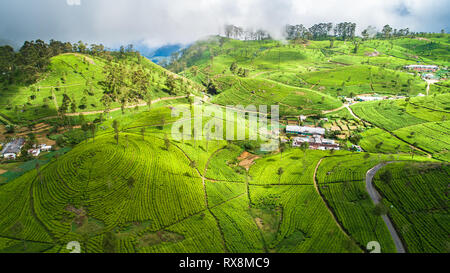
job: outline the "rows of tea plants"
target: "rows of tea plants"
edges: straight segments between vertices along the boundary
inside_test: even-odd
[[[189,166],[189,161],[177,147],[170,146],[168,151],[164,150],[164,140],[147,136],[145,142],[141,136],[121,133],[118,146],[111,135],[100,136],[93,142],[77,146],[72,152],[41,168],[39,172],[33,171],[23,177],[31,176],[29,187],[23,187],[24,182],[14,181],[2,187],[1,193],[10,193],[5,190],[16,185],[22,192],[23,202],[8,202],[5,198],[5,216],[0,224],[7,231],[15,221],[27,212],[25,224],[28,234],[39,228],[31,228],[34,218],[30,215],[30,186],[32,194],[35,215],[55,238],[63,242],[72,239],[80,239],[80,233],[84,224],[77,221],[97,219],[99,223],[95,232],[99,234],[105,231],[128,222],[150,220],[151,224],[148,230],[157,230],[189,217],[205,209],[202,183],[196,171]],[[27,234],[27,239],[40,240],[49,239],[41,226],[37,235]],[[91,250],[101,252],[96,244]]]
[[[390,155],[384,154],[354,153],[356,154],[352,154],[341,156],[333,156],[325,158],[321,163],[319,167],[316,175],[318,183],[322,184],[331,183],[336,183],[354,181],[360,181],[365,180],[366,174],[369,170],[378,164],[387,161],[413,161],[411,160],[420,161],[437,161],[428,157],[420,156],[416,156],[412,157],[411,155],[403,154]]]
[[[246,183],[226,182],[220,182],[206,181],[206,186],[208,202],[209,206],[212,207],[218,205],[238,196],[242,195],[246,193]]]
[[[308,89],[293,87],[269,80],[255,79],[241,79],[230,88],[224,91],[214,98],[212,102],[223,105],[271,105],[280,104],[280,115],[306,113],[305,111],[314,112],[311,110],[325,110],[337,108],[343,104],[340,101],[328,95],[324,94]]]
[[[247,194],[210,209],[218,220],[219,226],[223,234],[227,248],[230,252],[237,253],[255,253],[264,251],[264,247],[261,235],[255,222],[250,212]]]
[[[275,185],[282,184],[313,184],[313,176],[316,165],[320,158],[328,154],[327,152],[306,150],[305,152],[299,149],[290,149],[280,154],[267,156],[256,160],[254,165],[250,169],[249,174],[251,179],[250,184],[271,184]],[[281,167],[282,172],[279,171]]]
[[[390,164],[379,170],[375,177],[374,182],[378,190],[391,206],[390,207],[389,214],[399,234],[403,239],[409,252],[435,252],[448,253],[448,224],[450,220],[448,204],[449,200],[448,195],[448,178],[450,174],[450,168],[448,164],[431,164],[409,163],[402,162]],[[382,178],[386,172],[392,173],[392,179],[388,180]]]
[[[406,112],[405,107],[400,105],[403,102],[399,101],[384,101],[380,102],[369,102],[359,103],[352,106],[351,107],[355,114],[362,119],[376,125],[381,128],[391,131],[404,127],[421,123],[425,122],[424,120],[411,115]]]
[[[245,173],[245,169],[239,165],[238,157],[239,157],[243,150],[241,147],[232,144],[228,144],[224,149],[220,150],[213,155],[209,160],[209,164],[207,166],[206,177],[216,180],[244,182],[246,177]]]
[[[427,151],[432,152],[434,157],[446,161],[450,161],[450,152],[449,154],[450,146],[450,121],[442,121],[444,122],[427,123],[406,127],[394,131],[394,133],[407,142],[410,143]]]
[[[420,119],[431,122],[436,122],[448,120],[450,119],[450,113],[448,110],[446,111],[439,110],[434,108],[431,108],[423,107],[423,104],[419,103],[410,103],[406,105],[406,112],[410,115],[414,116]],[[436,101],[438,100],[436,97]]]
[[[267,248],[277,252],[300,252],[313,253],[354,252],[361,252],[361,249],[355,244],[338,228],[326,206],[317,193],[312,185],[306,186],[300,186],[272,186],[268,187],[258,186],[250,186],[250,197],[252,201],[253,207],[273,211],[277,207],[282,208],[282,220],[277,233],[276,239],[269,243]]]
[[[447,113],[450,113],[450,93],[447,92],[447,93],[430,96],[416,97],[411,99],[411,104],[416,105],[423,107],[424,107]]]
[[[166,228],[165,230],[179,234],[184,237],[182,239],[172,242],[168,241],[157,244],[146,244],[144,235],[138,239],[138,244],[136,247],[137,252],[142,253],[220,253],[225,252],[224,242],[223,242],[219,228],[215,219],[208,211],[204,211],[176,224]]]
[[[33,201],[36,201],[31,194],[31,188],[36,179],[36,171],[31,171],[14,181],[14,183],[11,182],[0,187],[0,237],[3,236],[25,240],[40,242],[52,242],[51,236],[43,226],[37,219],[35,214]]]
[[[362,138],[359,143],[359,144],[364,151],[372,153],[384,153],[388,154],[405,153],[410,153],[411,149],[410,145],[396,138],[389,133],[379,128],[374,128],[366,131],[360,134]],[[413,150],[417,154],[423,155],[424,153],[417,150]]]
[[[366,246],[369,242],[374,241],[380,242],[382,253],[395,252],[395,246],[387,227],[380,216],[374,214],[374,210],[375,206],[366,191],[365,186],[365,181],[354,181],[342,183],[319,185],[320,190],[339,221],[342,225],[361,246]]]
[[[44,252],[48,251],[53,248],[53,244],[48,243],[34,242],[12,239],[4,238],[0,238],[0,254],[3,253],[37,253]]]

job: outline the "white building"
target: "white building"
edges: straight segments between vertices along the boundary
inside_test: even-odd
[[[361,101],[378,101],[383,100],[383,97],[367,96],[357,96],[357,99]]]
[[[420,71],[430,71],[434,72],[438,70],[439,68],[438,66],[434,65],[409,65],[404,67],[406,69]]]
[[[313,140],[308,137],[295,137],[294,139],[293,137],[292,146],[295,147],[300,147],[302,143],[309,143]]]
[[[322,144],[334,145],[335,144],[335,140],[327,139],[322,139]]]
[[[296,134],[309,135],[325,135],[325,130],[324,128],[316,127],[318,128],[313,127],[309,127],[297,126],[288,125],[287,127],[286,125],[286,133]]]
[[[6,159],[13,159],[15,160],[17,156],[15,153],[7,153],[3,154],[3,157]]]
[[[40,144],[40,149],[42,152],[46,152],[51,150],[52,148],[52,146],[50,145],[42,144],[41,146]]]
[[[28,154],[34,157],[38,157],[39,156],[41,151],[39,150],[41,149],[30,149],[26,152],[28,152]]]
[[[310,149],[323,150],[340,150],[339,145],[335,143],[335,140],[325,139],[320,136],[316,135],[312,137],[297,137],[293,138],[292,145],[294,147],[299,147],[304,143],[308,143]]]

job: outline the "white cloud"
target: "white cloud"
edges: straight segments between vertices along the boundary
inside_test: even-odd
[[[450,0],[306,0],[135,0],[91,0],[87,1],[75,0],[42,0],[38,1],[20,0],[1,0],[0,5],[0,38],[23,41],[33,39],[54,39],[75,41],[102,42],[111,46],[137,41],[144,41],[153,46],[169,43],[187,43],[208,35],[219,33],[224,24],[231,23],[254,29],[261,28],[268,30],[276,37],[280,37],[281,30],[286,23],[296,24],[301,23],[307,26],[320,22],[332,22],[351,21],[357,23],[359,32],[370,24],[380,28],[387,23],[397,28],[407,27],[416,31],[439,31],[443,28],[448,29]]]

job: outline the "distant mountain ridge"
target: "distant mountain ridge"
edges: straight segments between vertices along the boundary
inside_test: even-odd
[[[153,61],[153,62],[158,64],[164,61],[164,60],[168,60],[172,54],[173,53],[178,51],[186,47],[181,44],[169,44],[159,47],[152,48],[142,44],[139,44],[134,46],[135,50],[139,51],[142,55],[148,58]]]

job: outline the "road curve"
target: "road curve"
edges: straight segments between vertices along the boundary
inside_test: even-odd
[[[380,169],[388,164],[394,163],[396,162],[385,162],[387,163],[382,163],[369,170],[366,175],[366,189],[370,197],[375,204],[379,204],[382,198],[373,185],[372,182],[375,175]],[[405,248],[400,238],[391,221],[387,215],[381,215],[388,229],[395,244],[398,253],[406,253]]]

